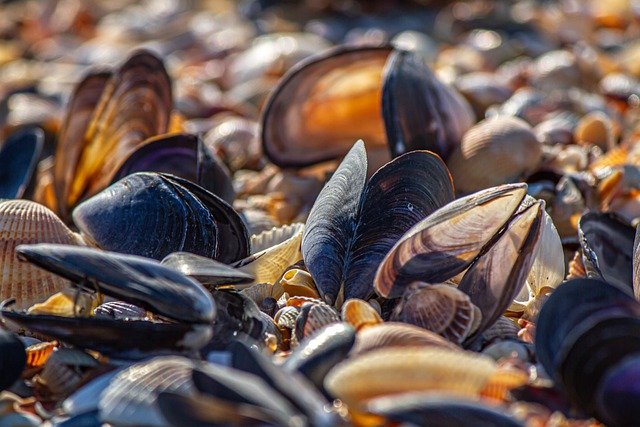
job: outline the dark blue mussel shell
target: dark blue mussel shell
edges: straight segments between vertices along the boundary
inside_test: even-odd
[[[42,130],[37,128],[31,128],[19,131],[11,135],[0,148],[0,199],[16,199],[24,197],[25,193],[28,188],[35,173],[36,169],[42,150],[44,142],[44,134]]]

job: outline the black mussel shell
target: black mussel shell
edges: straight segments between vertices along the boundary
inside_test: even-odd
[[[291,403],[270,386],[261,378],[253,374],[236,369],[208,364],[192,371],[192,380],[197,390],[204,395],[235,403],[254,405],[266,409],[277,418],[277,425],[296,425],[296,419],[299,423],[305,418]]]
[[[320,390],[324,390],[324,379],[328,372],[338,363],[344,360],[355,343],[355,330],[350,326],[344,323],[334,323],[326,326],[305,339],[299,346],[295,348],[283,365],[283,369],[288,372],[299,372],[307,378]]]
[[[0,314],[3,320],[14,328],[39,334],[81,348],[97,351],[107,356],[128,359],[137,359],[145,357],[151,353],[166,352],[170,353],[197,350],[204,346],[211,338],[211,329],[210,325],[181,323],[158,323],[145,320],[138,320],[120,321],[106,318],[94,317],[85,317],[79,318],[48,315],[35,315],[3,309]]]
[[[636,232],[634,241],[633,254],[633,273],[632,282],[634,294],[636,300],[640,300],[640,225],[637,225]]]
[[[618,318],[626,316],[640,316],[640,307],[634,299],[625,292],[614,286],[602,281],[593,279],[574,279],[561,284],[550,296],[540,311],[537,322],[535,339],[536,355],[549,375],[553,377],[560,383],[561,379],[558,370],[562,363],[561,356],[565,356],[571,344],[569,340],[574,341],[581,336],[577,332],[592,324],[589,319],[594,318],[599,321],[603,315]],[[565,352],[559,352],[563,347]]]
[[[302,252],[305,264],[311,274],[322,297],[329,303],[333,303],[342,286],[345,299],[354,298],[366,299],[373,294],[372,283],[378,266],[389,250],[403,234],[419,221],[454,198],[452,182],[446,166],[438,156],[426,151],[416,151],[400,156],[382,167],[366,182],[366,154],[363,142],[358,142],[352,148],[317,198],[307,221],[302,241]]]
[[[596,411],[600,419],[608,425],[629,427],[637,425],[640,414],[640,405],[637,404],[640,400],[640,356],[635,354],[607,372],[596,392]]]
[[[633,284],[633,254],[635,229],[613,214],[609,213],[588,212],[581,217],[578,228],[584,263],[589,276],[598,277],[609,283],[632,290]]]
[[[292,372],[287,372],[276,367],[273,362],[257,350],[241,342],[234,342],[227,349],[231,354],[231,367],[253,374],[261,378],[271,387],[276,390],[294,405],[298,410],[306,415],[311,420],[313,425],[335,425],[336,420],[328,413],[324,411],[324,406],[328,404],[326,400],[307,379]]]
[[[459,144],[464,134],[476,121],[473,111],[467,101],[453,88],[442,83],[425,64],[423,59],[413,52],[398,50],[394,50],[389,56],[385,68],[382,95],[383,114],[389,147],[393,157],[413,150],[424,149],[432,151],[446,159],[451,151]]]
[[[208,292],[197,282],[172,269],[166,267],[154,260],[134,256],[102,251],[96,249],[68,245],[48,244],[20,245],[16,250],[19,258],[24,259],[46,270],[66,278],[89,289],[94,285],[102,292],[113,297],[139,306],[168,318],[187,323],[211,323],[216,317],[216,307]]]
[[[0,391],[9,388],[21,376],[26,364],[26,356],[25,347],[18,337],[10,332],[0,330]]]
[[[267,329],[258,307],[251,299],[240,293],[233,290],[212,290],[211,294],[216,304],[217,310],[217,315],[213,325],[214,331],[214,335],[213,339],[202,351],[203,355],[211,351],[223,351],[234,341],[246,338],[256,342],[258,344],[262,344],[264,340],[264,334]]]
[[[177,252],[167,255],[160,263],[178,271],[197,280],[206,287],[215,287],[219,285],[239,285],[252,283],[254,279],[250,274],[205,257],[186,252]]]
[[[19,131],[11,135],[2,145],[0,149],[0,199],[16,199],[23,198],[33,178],[42,150],[44,142],[44,134],[42,130],[37,128],[32,128]]]
[[[210,191],[229,203],[233,203],[235,196],[229,172],[197,135],[189,134],[170,134],[151,138],[147,140],[133,152],[129,156],[121,165],[111,181],[112,184],[128,175],[138,172],[155,172],[166,173],[186,179],[195,183]]]
[[[457,427],[521,427],[525,426],[520,421],[496,409],[475,401],[422,395],[394,397],[375,399],[367,408],[369,412],[385,417],[389,421],[414,425],[440,427],[438,426]]]

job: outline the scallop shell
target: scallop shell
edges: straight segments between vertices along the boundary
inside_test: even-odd
[[[343,321],[349,323],[358,331],[366,327],[379,324],[383,322],[382,318],[375,308],[365,301],[358,299],[348,299],[343,305],[341,309],[341,316]]]
[[[246,288],[239,292],[252,300],[257,304],[259,304],[266,298],[271,297],[277,300],[284,294],[284,290],[279,281],[273,284],[269,283],[257,283],[247,288]]]
[[[455,149],[447,163],[453,177],[455,189],[464,193],[468,193],[505,183],[516,181],[536,168],[541,160],[542,148],[531,127],[524,121],[514,117],[500,116],[494,118],[483,120],[467,131],[463,138],[460,146]]]
[[[17,259],[15,249],[19,244],[45,243],[80,244],[80,238],[74,233],[49,209],[34,202],[23,200],[7,200],[0,202],[0,250],[2,270],[0,277],[0,300],[15,298],[18,308],[25,308],[42,301],[51,295],[63,289],[68,281],[45,271],[28,263],[21,262]]]
[[[282,286],[285,292],[286,292],[291,296],[304,296],[314,298],[318,298],[320,297],[316,289],[316,286],[310,273],[304,270],[296,268],[290,269],[284,274],[279,282]]]
[[[441,336],[435,333],[413,325],[396,322],[387,322],[371,326],[358,331],[356,338],[356,342],[351,352],[352,356],[382,348],[389,347],[439,347],[451,350],[459,350],[458,347]]]
[[[296,307],[291,306],[287,306],[282,308],[275,314],[274,319],[278,327],[290,329],[294,329],[300,310]]]
[[[302,258],[300,246],[304,229],[303,227],[296,227],[296,232],[292,236],[277,244],[261,251],[253,254],[233,266],[254,276],[256,283],[266,282],[267,283],[275,283],[284,272],[287,267],[294,264]],[[257,241],[256,247],[261,248],[269,238],[265,236]],[[274,241],[279,240],[274,237]],[[274,234],[279,234],[275,231]]]
[[[439,334],[451,341],[458,344],[462,343],[471,332],[474,324],[474,317],[481,314],[471,302],[468,295],[451,286],[442,284],[432,285],[422,282],[414,282],[407,290],[403,296],[392,317],[393,320],[400,321],[416,325]]]
[[[285,225],[278,227],[274,227],[271,229],[251,236],[250,245],[252,254],[258,253],[277,245],[281,244],[295,236],[304,230],[304,223],[292,223],[294,224]]]
[[[341,363],[331,370],[325,379],[324,385],[329,392],[349,405],[357,406],[370,398],[404,393],[434,391],[463,396],[475,397],[479,395],[497,369],[495,362],[488,357],[470,352],[431,347],[421,347],[419,348],[385,348],[369,352]]]
[[[606,114],[598,111],[594,111],[581,118],[574,131],[574,138],[577,143],[582,144],[591,144],[596,145],[605,151],[614,147],[615,143],[615,136],[613,122]]]
[[[310,302],[302,305],[300,312],[297,318],[293,335],[298,342],[311,335],[316,331],[329,324],[340,322],[340,317],[334,308],[323,302],[318,302],[316,303]]]
[[[48,392],[57,397],[69,395],[74,391],[81,382],[83,378],[83,372],[81,368],[89,368],[98,366],[99,362],[85,352],[76,349],[65,348],[56,350],[47,360],[42,371],[35,379],[36,383],[42,387],[46,388]]]

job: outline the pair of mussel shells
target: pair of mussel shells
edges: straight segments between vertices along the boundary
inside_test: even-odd
[[[632,297],[628,286],[621,287],[596,279],[580,279],[568,280],[558,287],[543,306],[538,317],[535,340],[537,358],[571,402],[587,414],[595,417],[608,425],[625,426],[635,425],[640,415],[637,403],[640,398],[637,385],[640,378],[640,304]]]
[[[380,47],[341,47],[300,62],[284,76],[266,104],[262,118],[262,138],[264,152],[273,163],[282,167],[301,167],[345,156],[355,140],[362,138],[369,144],[369,158],[373,171],[393,157],[418,149],[430,150],[446,158],[475,121],[473,111],[464,98],[454,89],[440,82],[417,54],[384,46]]]

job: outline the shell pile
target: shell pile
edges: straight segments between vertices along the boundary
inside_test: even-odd
[[[0,426],[396,426],[640,426],[640,9],[634,0],[394,0],[119,0],[0,1]]]

